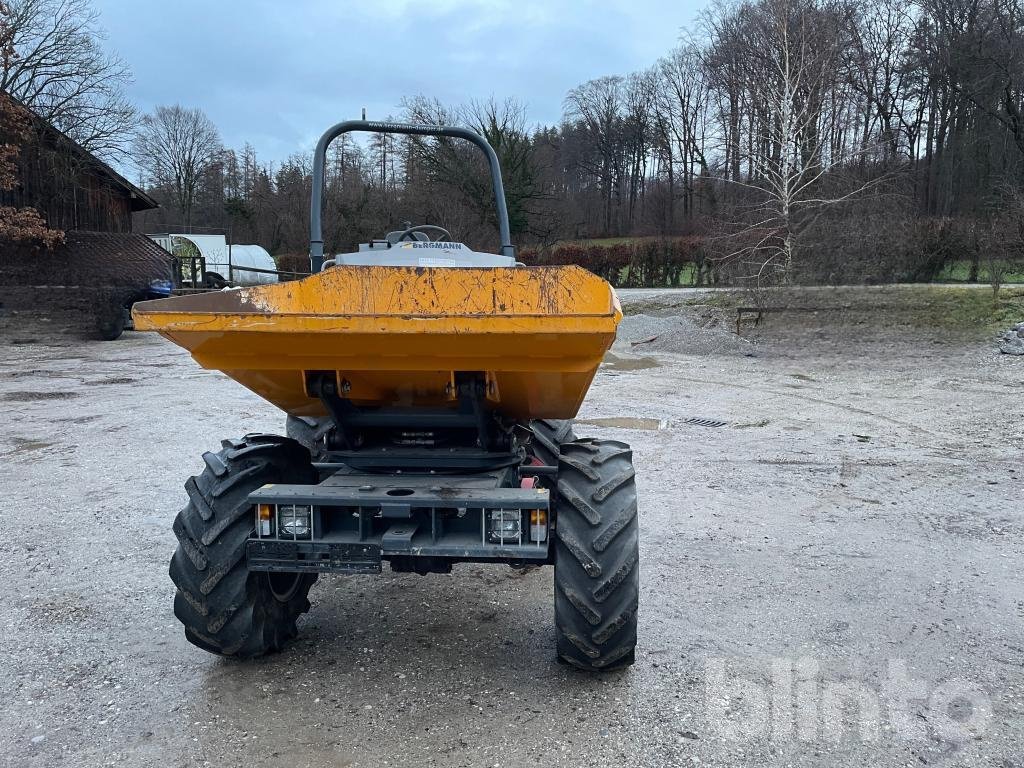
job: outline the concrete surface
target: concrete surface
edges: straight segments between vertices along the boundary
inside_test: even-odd
[[[1024,372],[1020,359],[999,355],[991,344],[951,345],[814,343],[762,346],[755,357],[647,357],[637,365],[619,356],[601,370],[583,412],[583,432],[632,442],[641,497],[642,587],[638,663],[628,672],[590,678],[554,662],[550,572],[459,565],[451,576],[325,577],[312,590],[313,611],[300,622],[300,639],[284,653],[252,664],[219,660],[187,644],[171,610],[173,589],[165,570],[174,545],[170,522],[185,498],[181,484],[222,437],[284,429],[280,413],[217,373],[201,370],[178,348],[154,336],[127,334],[119,343],[88,342],[9,327],[0,334],[0,479],[3,534],[0,538],[0,766],[375,766],[979,765],[1024,766],[1024,619],[1021,430]],[[723,420],[717,429],[686,424],[691,416]]]

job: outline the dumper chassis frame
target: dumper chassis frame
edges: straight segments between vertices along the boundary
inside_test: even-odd
[[[530,436],[530,426],[510,424],[485,408],[486,382],[484,375],[457,375],[454,394],[459,407],[440,410],[381,408],[363,408],[342,396],[344,382],[339,386],[335,372],[313,372],[306,375],[307,390],[322,401],[332,423],[320,445],[306,445],[319,459],[315,464],[321,479],[317,485],[275,485],[252,492],[248,500],[255,506],[311,507],[314,516],[308,540],[255,536],[246,550],[250,570],[337,572],[381,572],[381,560],[390,560],[394,569],[448,573],[455,562],[505,562],[524,565],[554,563],[548,528],[550,494],[540,477],[553,478],[559,469],[540,463],[517,438],[517,431]],[[488,512],[495,509],[521,514],[515,544],[488,536]],[[530,513],[542,513],[545,522],[540,541],[530,541]],[[403,435],[415,434],[422,445],[398,446]]]

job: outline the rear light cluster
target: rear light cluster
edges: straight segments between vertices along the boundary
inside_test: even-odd
[[[548,540],[548,515],[546,510],[493,509],[482,512],[483,533],[489,542],[502,545],[542,544]],[[280,540],[312,540],[313,526],[313,507],[306,505],[283,505],[261,503],[256,505],[256,538],[272,538]]]
[[[541,543],[547,540],[547,512],[543,510],[528,510],[528,527],[524,525],[524,511],[498,509],[490,511],[487,536],[489,541],[500,544],[521,543],[526,539],[533,543]]]
[[[257,507],[257,531],[258,537],[275,537],[281,539],[311,539],[312,527],[312,507],[301,505],[282,505],[260,504]]]

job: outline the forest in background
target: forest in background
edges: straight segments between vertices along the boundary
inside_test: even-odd
[[[515,241],[531,260],[597,262],[619,282],[656,285],[691,279],[763,284],[927,281],[948,273],[951,263],[964,264],[966,280],[1019,270],[1024,230],[1024,23],[1019,0],[751,0],[716,3],[705,10],[677,46],[642,71],[597,77],[568,91],[559,125],[532,124],[526,104],[500,98],[449,106],[422,94],[404,100],[387,120],[473,126],[493,144],[501,160]],[[162,209],[141,215],[139,231],[224,229],[235,242],[257,243],[295,266],[307,250],[311,152],[299,152],[277,165],[260,159],[252,146],[223,147],[217,127],[194,105],[169,105],[98,133],[97,150],[127,156]],[[494,209],[484,165],[473,149],[448,140],[373,135],[366,139],[340,138],[330,149],[325,200],[326,250],[340,252],[409,222],[443,224],[458,239],[483,249],[496,245]],[[7,0],[8,13],[31,6],[88,11],[88,0]],[[38,110],[17,88],[32,79],[5,74],[0,86]],[[125,114],[125,104],[107,93],[115,118]],[[86,129],[67,119],[69,134]]]

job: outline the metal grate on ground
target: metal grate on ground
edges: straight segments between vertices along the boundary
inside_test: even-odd
[[[709,427],[719,427],[726,426],[728,422],[712,419],[695,417],[684,419],[682,423],[696,426]]]

